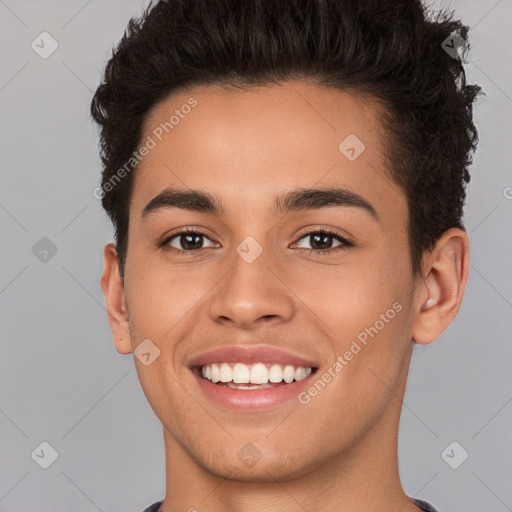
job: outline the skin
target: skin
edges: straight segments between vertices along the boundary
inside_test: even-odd
[[[407,512],[419,510],[405,494],[399,479],[397,452],[398,425],[413,343],[428,344],[437,339],[457,315],[469,275],[469,242],[466,232],[453,228],[443,234],[433,251],[424,255],[422,276],[412,275],[407,235],[408,210],[404,194],[389,175],[384,152],[384,133],[379,123],[380,105],[355,94],[323,88],[303,80],[241,91],[227,90],[217,86],[196,87],[170,96],[154,107],[146,121],[141,141],[192,96],[199,104],[146,156],[137,169],[130,208],[129,239],[124,285],[119,278],[117,253],[112,242],[104,249],[104,270],[101,280],[116,350],[128,355],[147,337],[159,348],[160,354],[149,367],[134,359],[141,384],[149,403],[163,424],[167,481],[163,512],[190,510],[310,512],[323,511]],[[306,405],[293,398],[277,408],[258,413],[225,410],[206,398],[186,364],[192,358],[215,347],[270,345],[319,362],[318,375],[328,370],[366,327],[372,326],[397,302],[403,309]],[[360,208],[340,206],[277,215],[273,209],[274,196],[295,189],[323,186],[344,187],[360,195],[376,209],[378,220]],[[168,186],[206,191],[220,197],[226,212],[221,216],[172,208],[163,209],[141,220],[143,207]],[[157,244],[185,225],[203,232],[201,255],[192,257],[161,249]],[[355,245],[329,254],[311,254],[306,250],[318,247],[309,235],[324,227],[351,239]],[[354,161],[349,161],[337,147],[350,134],[356,134],[367,149]],[[250,235],[264,250],[250,265],[237,254],[236,247]],[[251,467],[241,462],[236,453],[249,442],[256,446],[263,457]],[[178,235],[171,244],[182,249]]]

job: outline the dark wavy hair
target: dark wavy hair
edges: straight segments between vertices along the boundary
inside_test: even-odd
[[[131,18],[124,34],[106,65],[103,78],[92,99],[91,114],[100,127],[100,154],[102,162],[102,205],[113,222],[121,276],[123,280],[128,242],[129,206],[133,188],[134,170],[110,187],[105,186],[126,163],[140,144],[143,124],[151,109],[170,94],[197,85],[214,84],[240,88],[283,82],[287,80],[307,80],[319,85],[371,96],[385,108],[382,120],[390,175],[405,192],[409,210],[408,232],[413,275],[420,273],[423,253],[432,250],[442,233],[452,227],[464,228],[462,218],[472,155],[479,139],[473,122],[472,105],[481,88],[467,83],[461,55],[446,50],[456,42],[467,52],[467,28],[449,12],[432,12],[417,0],[161,0],[146,7],[140,18]]]

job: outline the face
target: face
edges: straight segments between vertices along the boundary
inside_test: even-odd
[[[381,428],[399,413],[393,391],[403,385],[411,349],[411,304],[414,287],[407,235],[408,212],[405,196],[389,176],[377,104],[355,95],[299,81],[241,91],[226,90],[217,86],[196,87],[172,96],[156,106],[145,121],[142,142],[152,146],[136,170],[130,213],[124,296],[129,319],[131,350],[142,344],[146,364],[135,358],[138,375],[150,405],[164,425],[166,447],[214,475],[261,481],[278,474],[285,479],[331,465],[355,452],[372,429]],[[116,343],[121,352],[126,341]]]

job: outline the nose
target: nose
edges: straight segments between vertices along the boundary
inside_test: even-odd
[[[278,262],[272,261],[268,252],[264,250],[257,259],[249,263],[235,252],[233,259],[233,266],[216,289],[216,293],[210,304],[210,315],[214,322],[238,327],[247,330],[290,320],[295,312],[295,305],[293,299],[293,293],[286,283],[286,278],[282,273]]]

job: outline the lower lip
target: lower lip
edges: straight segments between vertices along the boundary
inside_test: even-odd
[[[297,397],[301,390],[309,384],[311,378],[314,373],[300,381],[296,381],[271,388],[250,390],[239,390],[217,385],[193,372],[194,376],[197,380],[199,385],[206,395],[213,401],[226,408],[238,410],[255,412],[270,409],[282,404],[287,401]]]

